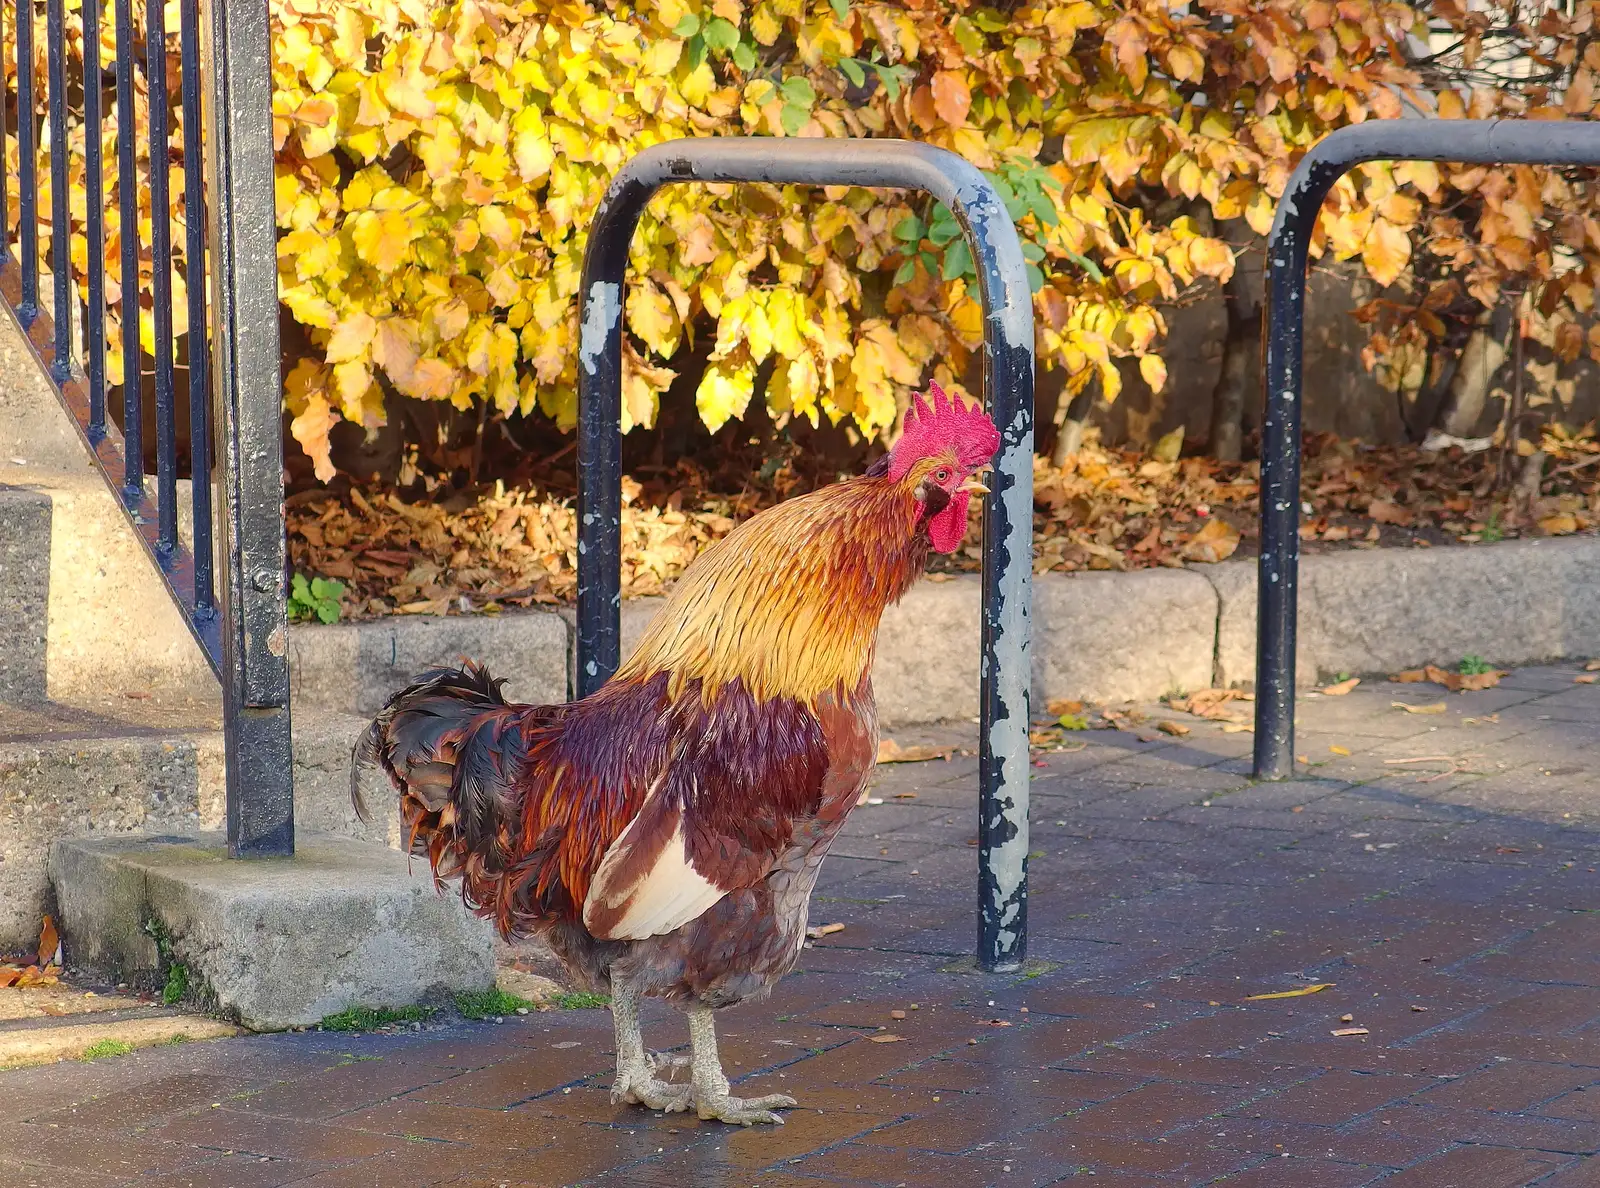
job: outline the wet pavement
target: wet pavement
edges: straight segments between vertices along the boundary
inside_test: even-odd
[[[802,1101],[783,1128],[744,1130],[609,1104],[611,1030],[605,1010],[567,1010],[390,1035],[283,1034],[152,1049],[119,1058],[0,1074],[0,1171],[7,1185],[640,1185],[644,1186],[1043,1185],[1400,1188],[1587,1188],[1600,1183],[1600,992],[1600,688],[1570,666],[1519,670],[1492,690],[1451,696],[1434,685],[1363,684],[1344,698],[1305,697],[1299,711],[1303,779],[1255,786],[1247,778],[1250,736],[1156,706],[1122,731],[1073,732],[1034,769],[1030,963],[1021,975],[981,976],[969,963],[975,927],[975,760],[890,765],[824,867],[811,922],[846,925],[812,945],[769,1002],[721,1016],[726,1068],[746,1093],[788,1092]],[[684,1047],[683,1018],[660,1008],[646,1013],[647,1044]],[[968,727],[897,734],[907,744],[961,738]],[[1325,982],[1319,993],[1246,1001]],[[1191,728],[1178,738],[1161,731],[1162,720]]]

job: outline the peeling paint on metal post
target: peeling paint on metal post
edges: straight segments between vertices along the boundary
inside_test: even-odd
[[[1261,549],[1258,578],[1258,636],[1254,775],[1262,779],[1281,779],[1293,773],[1301,450],[1303,327],[1307,249],[1322,203],[1338,178],[1356,165],[1375,160],[1418,160],[1480,164],[1600,165],[1600,125],[1584,121],[1402,119],[1370,122],[1341,129],[1319,142],[1301,161],[1286,186],[1268,239],[1264,360],[1265,394],[1261,452]]]
[[[993,188],[976,167],[946,150],[907,141],[706,137],[658,144],[630,160],[611,183],[591,226],[580,291],[578,640],[576,694],[585,697],[607,681],[620,663],[620,406],[623,280],[632,236],[645,203],[662,185],[685,182],[850,185],[920,189],[945,203],[960,222],[976,265],[985,316],[984,386],[990,413],[1003,434],[983,517],[983,584],[979,798],[978,965],[988,971],[1019,969],[1026,951],[1029,778],[1029,721],[1034,345],[1031,296],[1016,230]]]

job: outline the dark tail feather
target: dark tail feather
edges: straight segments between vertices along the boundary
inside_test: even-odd
[[[393,696],[358,740],[352,753],[351,800],[358,817],[365,822],[372,819],[359,783],[362,769],[380,765],[402,797],[415,796],[436,813],[448,803],[459,734],[480,715],[508,706],[501,691],[504,680],[492,678],[484,667],[468,660],[460,669],[436,669],[423,673],[413,683]]]
[[[524,855],[521,791],[530,785],[530,752],[563,717],[565,706],[509,705],[501,692],[502,681],[492,679],[482,666],[469,662],[459,669],[437,669],[424,674],[390,700],[356,744],[352,758],[352,802],[364,821],[369,818],[359,785],[360,770],[375,764],[385,771],[398,794],[407,851],[427,856],[437,881],[458,877],[467,906],[495,920],[505,936],[519,929],[519,914],[528,915],[524,888],[559,836],[538,838]]]

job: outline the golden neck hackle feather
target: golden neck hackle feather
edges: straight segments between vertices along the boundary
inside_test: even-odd
[[[899,482],[862,476],[792,499],[749,521],[704,553],[682,578],[615,679],[642,680],[664,671],[669,674],[669,695],[675,698],[697,677],[707,703],[724,684],[737,679],[755,699],[792,698],[812,706],[822,693],[847,694],[856,688],[870,664],[880,616],[921,574],[927,555],[927,540],[916,530],[919,506],[914,494],[921,479],[947,458],[936,456],[919,461]]]

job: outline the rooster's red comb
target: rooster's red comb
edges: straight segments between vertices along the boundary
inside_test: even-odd
[[[969,471],[988,463],[1000,446],[1000,434],[987,414],[977,405],[968,407],[948,396],[937,383],[929,381],[931,402],[917,395],[906,415],[902,435],[891,451],[889,477],[896,480],[904,476],[916,460],[953,450],[960,465]]]

